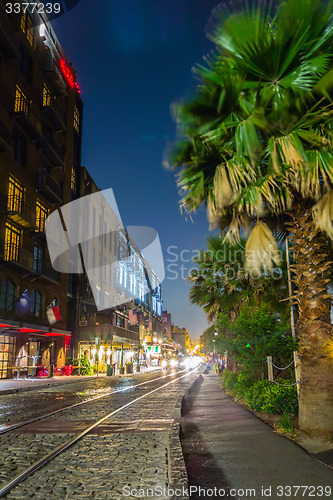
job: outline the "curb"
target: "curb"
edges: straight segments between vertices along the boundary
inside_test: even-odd
[[[175,421],[172,425],[169,432],[167,453],[168,471],[169,484],[168,485],[169,490],[174,492],[174,495],[169,496],[169,500],[189,500],[188,489],[188,479],[186,467],[182,449],[180,435],[181,427],[179,423]],[[182,415],[183,402],[188,395],[202,379],[202,375],[200,373],[192,383],[178,399],[172,415],[175,420],[179,420]]]

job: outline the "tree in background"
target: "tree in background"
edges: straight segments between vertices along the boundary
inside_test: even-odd
[[[271,274],[262,272],[254,279],[244,268],[245,253],[244,249],[245,241],[233,244],[227,241],[223,241],[218,237],[208,237],[207,242],[207,249],[200,252],[193,260],[197,265],[197,269],[193,269],[188,278],[192,285],[189,296],[191,303],[201,306],[206,312],[208,321],[214,321],[218,313],[226,313],[232,320],[237,317],[242,306],[251,304],[260,306],[261,303],[269,304],[272,310],[278,312],[285,311],[288,305],[286,301],[288,296],[287,275],[285,256],[282,251],[281,267],[276,267]]]
[[[184,140],[177,142],[169,161],[182,169],[179,176],[183,208],[191,213],[202,204],[206,204],[211,226],[218,226],[229,241],[239,241],[240,231],[252,227],[246,246],[246,269],[254,276],[279,264],[279,253],[274,235],[284,239],[287,229],[293,244],[294,255],[293,274],[297,289],[296,299],[299,312],[298,333],[302,366],[300,390],[300,427],[333,430],[333,357],[328,347],[333,341],[330,315],[331,297],[327,290],[330,242],[333,238],[333,148],[332,144],[333,90],[333,0],[285,0],[275,10],[259,5],[252,7],[243,2],[243,9],[231,13],[219,8],[213,17],[209,35],[217,47],[216,53],[206,58],[206,64],[195,69],[199,84],[195,98],[174,107],[175,113]]]

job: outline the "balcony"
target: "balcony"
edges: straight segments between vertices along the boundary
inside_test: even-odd
[[[50,264],[44,260],[40,260],[42,261],[35,262],[35,272],[37,276],[41,279],[45,281],[50,281],[55,283],[59,283],[59,273],[55,270],[54,269],[51,264]]]
[[[54,140],[54,139],[44,135],[43,147],[42,145],[42,151],[44,155],[51,163],[54,167],[63,166],[64,164],[64,156],[65,152],[64,148],[58,145]]]
[[[53,203],[62,203],[63,192],[62,188],[45,169],[39,171],[37,175],[36,186],[37,190],[41,193]]]
[[[56,132],[63,131],[66,129],[65,122],[65,116],[62,112],[56,105],[56,100],[54,99],[48,103],[48,105],[43,106],[42,109],[43,113],[46,117],[49,122],[53,127]]]
[[[40,121],[35,114],[32,109],[31,104],[29,100],[22,96],[15,102],[14,108],[13,115],[16,121],[29,136],[33,140],[37,140],[41,141],[42,137],[42,126]]]
[[[6,25],[6,20],[2,16],[0,19],[0,54],[3,58],[8,59],[14,58],[18,56],[18,45],[17,40],[11,32]]]
[[[11,151],[11,133],[9,129],[1,122],[0,123],[0,153],[8,152]]]
[[[34,267],[34,263],[33,254],[23,248],[12,245],[4,245],[4,260],[6,264],[12,266],[12,267],[20,270],[24,269],[24,270],[33,272]]]
[[[3,215],[6,215],[7,219],[23,228],[32,230],[36,228],[36,213],[34,207],[31,206],[18,197],[9,197],[6,207],[2,211]]]
[[[114,340],[118,342],[131,343],[135,344],[139,344],[140,338],[139,333],[123,328],[119,327],[115,325],[112,325],[113,335]]]
[[[43,57],[42,68],[43,72],[49,74],[53,86],[59,96],[67,94],[67,86],[65,81],[60,72],[55,60],[52,55],[51,50],[45,45],[45,52]]]

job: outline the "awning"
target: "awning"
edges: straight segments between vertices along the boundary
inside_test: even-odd
[[[71,337],[71,332],[69,331],[52,328],[47,328],[40,325],[33,325],[25,323],[19,323],[14,321],[6,320],[2,320],[0,317],[0,330],[9,331],[15,333],[31,333],[35,334],[49,337],[58,336],[67,336]]]

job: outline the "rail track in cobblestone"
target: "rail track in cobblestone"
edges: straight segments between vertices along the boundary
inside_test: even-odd
[[[27,420],[8,425],[0,425],[0,436],[8,433],[12,431],[25,426],[47,418],[68,410],[90,403],[103,398],[109,397],[115,394],[125,392],[135,388],[153,383],[173,376],[178,374],[183,373],[188,370],[180,370],[180,371],[158,377],[154,379],[143,382],[125,387],[121,389],[116,389],[107,393],[70,405],[64,407]]]
[[[131,408],[139,403],[139,412],[142,416],[149,416],[152,409],[155,417],[163,417],[159,420],[172,421],[172,413],[169,408],[163,408],[163,399],[158,399],[163,392],[168,388],[172,395],[173,384],[197,372],[197,368],[190,370],[183,370],[101,395],[88,400],[73,404],[22,422],[18,422],[1,431],[0,438],[6,437],[9,441],[7,444],[9,469],[5,467],[1,469],[0,478],[8,481],[0,487],[0,498],[10,493],[10,499],[22,497],[11,496],[11,492],[27,478],[70,448],[89,434],[97,432],[97,428],[101,429],[106,422],[111,419],[119,425],[119,416],[122,412],[129,413],[129,421],[133,424],[138,413]],[[65,419],[60,422],[62,430],[55,430],[60,421],[54,419],[60,412]],[[7,465],[6,456],[6,445],[0,444],[2,451],[2,455]],[[156,383],[157,387],[147,391],[147,385]],[[60,434],[66,436],[65,443],[61,437],[61,443],[57,442]],[[169,377],[174,379],[161,385],[160,382]],[[44,427],[36,429],[36,424],[40,426],[40,420],[44,420]],[[49,449],[51,450],[38,460],[34,459]],[[105,413],[113,402],[117,407]],[[36,439],[28,439],[29,433],[36,434]],[[13,469],[17,475],[9,481]],[[140,393],[133,398],[133,391]],[[15,459],[13,464],[12,455],[15,451]],[[116,398],[120,399],[120,407],[117,403]],[[87,417],[97,419],[87,421]],[[140,404],[143,399],[146,404]],[[30,465],[26,466],[30,460]]]

